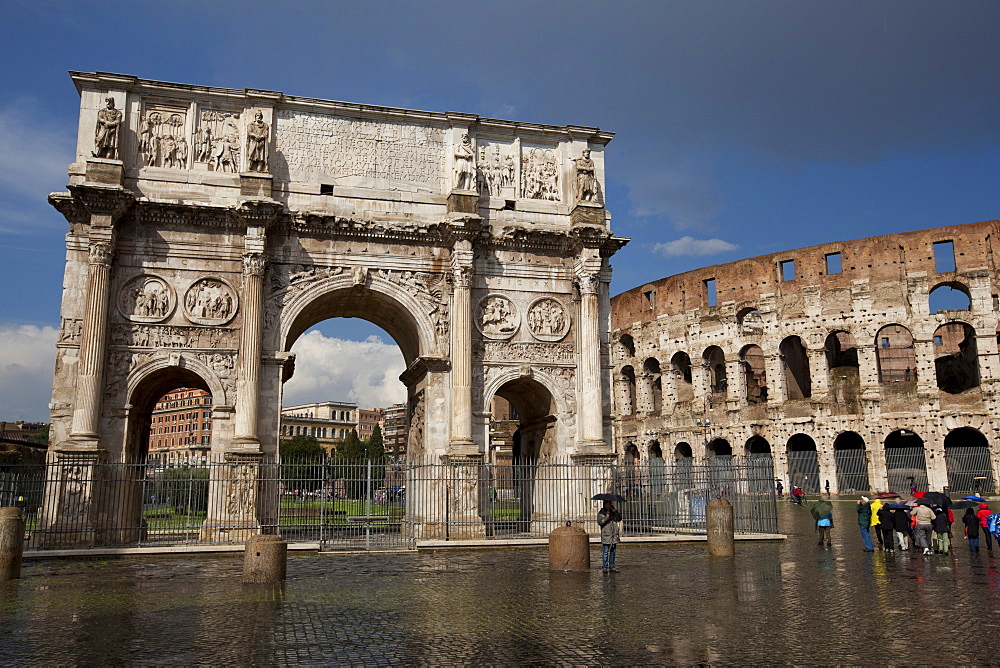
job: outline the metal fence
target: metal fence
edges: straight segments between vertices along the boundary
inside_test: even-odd
[[[569,520],[597,533],[595,493],[616,493],[624,497],[622,532],[625,537],[705,532],[705,507],[709,499],[721,496],[733,503],[737,533],[777,533],[772,461],[768,455],[748,458],[716,457],[704,465],[658,459],[647,465],[560,460],[492,464],[475,461],[409,461],[392,464],[322,459],[277,462],[248,459],[208,461],[199,466],[164,467],[157,463],[123,464],[68,462],[31,467],[8,466],[0,470],[0,505],[21,505],[26,513],[30,548],[240,543],[255,532],[276,533],[293,542],[319,542],[324,549],[374,550],[412,549],[418,540],[445,540],[542,538]]]
[[[798,486],[807,494],[819,494],[821,487],[817,453],[815,449],[811,450],[789,451],[787,455],[789,480],[790,484]]]
[[[854,448],[852,449],[835,449],[834,453],[838,490],[840,494],[866,493],[871,491],[871,487],[868,472],[868,454],[863,448]]]
[[[945,447],[945,457],[949,490],[953,492],[967,492],[979,495],[986,493],[992,493],[995,489],[990,452],[988,446],[974,446],[965,445],[958,447]]]
[[[919,490],[929,490],[928,483],[925,454],[925,449],[921,446],[906,446],[904,447],[887,447],[885,451],[887,475],[888,481],[888,490],[896,492],[908,492],[914,487]]]

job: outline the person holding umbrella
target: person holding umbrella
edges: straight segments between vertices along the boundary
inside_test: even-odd
[[[831,530],[833,526],[832,515],[832,504],[830,501],[822,500],[813,504],[810,508],[810,512],[816,520],[816,529],[819,534],[819,540],[817,544],[821,546],[825,543],[827,548],[832,547],[831,536]]]
[[[618,495],[612,495],[598,494],[593,499],[603,501],[603,506],[597,515],[597,522],[601,529],[602,559],[602,573],[616,572],[621,572],[616,566],[616,548],[620,540],[620,532],[618,523],[623,519],[619,510],[615,507],[613,497]]]

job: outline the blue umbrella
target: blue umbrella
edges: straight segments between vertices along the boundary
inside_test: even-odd
[[[884,507],[891,509],[901,509],[908,510],[911,508],[905,504],[885,504]]]
[[[964,500],[968,500],[983,503],[987,503],[987,499],[977,496],[972,495],[968,496],[960,497]]]

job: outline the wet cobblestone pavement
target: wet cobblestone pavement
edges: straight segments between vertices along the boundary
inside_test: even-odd
[[[624,545],[619,548],[620,574],[601,575],[598,548],[592,548],[592,572],[581,574],[549,574],[545,549],[354,555],[289,554],[288,582],[281,588],[240,585],[240,556],[144,557],[103,561],[41,560],[25,562],[22,581],[0,584],[0,665],[212,664],[409,665],[545,665],[726,664],[1000,665],[1000,557],[971,557],[961,540],[952,555],[918,556],[862,552],[851,504],[837,503],[833,549],[817,548],[808,510],[781,504],[781,529],[790,536],[785,542],[741,542],[734,561],[707,558],[704,544]]]

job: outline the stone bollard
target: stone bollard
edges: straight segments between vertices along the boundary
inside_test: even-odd
[[[246,540],[244,558],[242,582],[249,584],[271,584],[284,581],[286,577],[287,553],[287,542],[283,541],[279,535],[253,535]]]
[[[0,581],[7,581],[21,578],[20,574],[24,544],[25,522],[20,508],[14,507],[2,507],[0,511]]]
[[[553,530],[549,535],[549,571],[588,571],[590,567],[590,558],[589,535],[583,528],[571,526],[567,521],[567,525]]]
[[[712,499],[707,503],[706,514],[706,521],[708,550],[709,556],[735,557],[734,517],[734,512],[731,503],[724,499]]]

